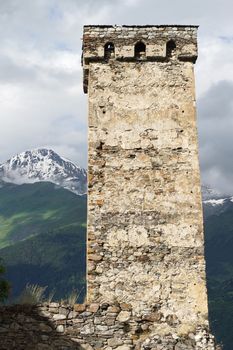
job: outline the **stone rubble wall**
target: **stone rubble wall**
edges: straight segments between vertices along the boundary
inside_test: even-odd
[[[105,304],[75,305],[73,307],[56,303],[52,303],[35,306],[17,305],[0,308],[0,350],[67,350],[71,349],[84,350],[173,350],[215,350],[214,339],[209,334],[207,329],[200,327],[187,335],[177,334],[175,331],[162,337],[159,334],[152,337],[150,333],[153,324],[158,322],[158,316],[156,312],[149,314],[145,314],[138,318],[134,313],[131,306],[125,303],[114,305]]]
[[[119,62],[113,59],[109,64],[97,63],[90,63],[89,100],[89,157],[88,230],[88,300],[92,302],[126,302],[131,304],[138,313],[156,307],[168,321],[166,326],[157,324],[155,331],[168,332],[172,321],[181,332],[188,331],[195,325],[208,325],[208,316],[203,233],[202,214],[196,126],[193,66],[192,62],[180,62],[175,58],[168,62]]]
[[[175,329],[177,334],[190,334],[200,327],[208,329],[208,312],[205,267],[203,229],[196,121],[195,90],[193,65],[197,57],[197,26],[85,26],[83,40],[84,87],[85,92],[88,84],[89,124],[88,142],[89,148],[88,175],[88,264],[88,302],[127,303],[132,305],[134,313],[140,318],[146,313],[151,314],[156,310],[156,321],[150,326],[150,337],[169,334]],[[136,50],[138,43],[141,50],[139,56]]]
[[[83,55],[84,69],[88,68],[88,99],[89,105],[88,160],[88,249],[87,253],[88,265],[88,302],[129,303],[138,317],[156,310],[157,319],[150,329],[150,336],[168,334],[175,328],[177,334],[188,334],[200,326],[208,328],[208,312],[205,269],[203,227],[196,119],[195,93],[193,63],[197,53],[196,27],[178,26],[131,26],[86,26],[84,30]],[[115,53],[104,56],[104,44],[110,40],[115,47]],[[134,52],[135,43],[141,40],[146,46],[139,57]],[[176,43],[167,55],[166,48],[167,42],[172,39]],[[151,51],[160,45],[163,49],[160,56]],[[126,47],[130,48],[130,54]]]

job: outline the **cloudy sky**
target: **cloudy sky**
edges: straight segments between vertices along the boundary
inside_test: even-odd
[[[0,163],[13,155],[27,149],[42,147],[49,147],[86,168],[87,108],[87,98],[82,89],[82,72],[80,62],[82,28],[84,24],[199,24],[199,57],[196,67],[196,83],[198,103],[198,119],[202,176],[204,182],[223,191],[233,192],[233,23],[232,19],[233,7],[233,0],[89,0],[0,0],[1,43],[0,52]]]

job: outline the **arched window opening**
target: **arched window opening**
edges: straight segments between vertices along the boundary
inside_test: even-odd
[[[134,52],[135,58],[141,58],[146,57],[146,46],[143,42],[139,41],[141,42],[137,42],[135,45],[135,54]]]
[[[166,45],[166,56],[167,58],[171,58],[173,55],[176,48],[176,44],[174,40],[169,40]]]
[[[107,59],[115,57],[115,48],[113,43],[111,42],[107,42],[104,47],[104,55],[105,59]]]

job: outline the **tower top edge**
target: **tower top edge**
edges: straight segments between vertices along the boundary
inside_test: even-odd
[[[165,62],[169,61],[169,50],[175,50],[176,61],[185,62],[190,62],[195,63],[198,55],[197,42],[197,32],[198,26],[194,25],[184,26],[186,25],[96,25],[85,25],[83,32],[83,43],[82,47],[83,51],[82,59],[82,63],[84,71],[84,92],[87,92],[89,68],[90,64],[98,62],[108,64],[110,58],[120,62],[124,61],[143,62]]]
[[[88,25],[84,25],[84,28],[114,28],[118,27],[123,28],[154,28],[172,28],[174,27],[179,28],[199,28],[199,25],[185,25],[169,24],[161,25],[163,24],[157,25],[116,25],[90,25],[86,24]]]

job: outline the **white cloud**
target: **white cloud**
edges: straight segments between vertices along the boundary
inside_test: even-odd
[[[199,39],[199,57],[197,63],[196,69],[197,85],[197,89],[198,97],[202,95],[213,85],[221,81],[226,80],[233,80],[233,38],[226,38],[212,37],[208,36]]]

